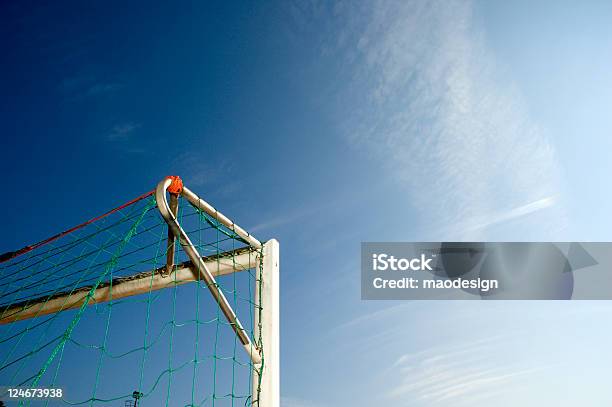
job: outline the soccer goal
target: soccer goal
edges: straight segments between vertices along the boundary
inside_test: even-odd
[[[89,221],[40,242],[0,256],[0,399],[21,405],[198,406],[242,406],[279,407],[279,246],[276,240],[260,242],[187,188],[178,177],[166,177],[154,190]]]

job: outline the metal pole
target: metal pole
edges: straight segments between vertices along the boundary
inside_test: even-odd
[[[111,283],[103,283],[99,285],[94,294],[89,300],[89,305],[110,301],[112,288],[112,299],[116,300],[197,281],[197,274],[194,275],[192,262],[188,261],[177,265],[171,274],[172,278],[162,277],[163,267],[126,277],[115,277]],[[25,300],[0,309],[0,325],[81,307],[91,290],[92,286],[85,286],[55,294],[51,296],[47,295],[32,299]],[[255,268],[259,263],[260,258],[259,251],[250,247],[225,252],[218,255],[208,256],[202,259],[214,277]]]
[[[256,344],[262,349],[262,363],[254,365],[254,372],[252,382],[252,405],[259,407],[280,407],[280,371],[279,310],[280,305],[279,294],[279,243],[274,238],[264,243],[263,250],[263,264],[256,271],[256,280],[254,312],[254,331]]]
[[[170,210],[166,197],[166,191],[173,179],[167,178],[159,182],[155,192],[155,196],[158,208],[162,216],[171,229],[174,234],[178,239],[183,249],[191,261],[195,269],[199,274],[200,278],[205,282],[211,294],[221,309],[224,315],[250,357],[251,360],[254,364],[261,363],[261,358],[259,350],[253,345],[246,331],[241,324],[224,294],[220,289],[214,277],[202,259],[197,250]],[[191,193],[196,198],[199,200],[195,194]],[[186,189],[184,187],[183,195]]]
[[[262,243],[228,218],[205,201],[200,198],[194,193],[186,187],[183,188],[181,195],[189,201],[196,208],[205,212],[233,231],[250,245],[255,248],[260,249],[262,248]]]
[[[167,256],[166,266],[162,276],[168,276],[173,270],[174,265],[175,249],[175,242],[176,238],[172,231],[168,225]],[[177,216],[179,203],[178,194],[171,193],[169,207],[171,212],[175,217]]]

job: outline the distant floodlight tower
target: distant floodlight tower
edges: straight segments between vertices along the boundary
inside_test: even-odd
[[[138,391],[134,391],[132,394],[132,396],[134,399],[134,407],[138,407],[138,400],[144,396],[144,394]]]

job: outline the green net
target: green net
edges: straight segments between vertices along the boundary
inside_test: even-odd
[[[193,272],[188,258],[177,243],[171,273],[166,276],[168,244],[168,228],[151,196],[47,244],[0,264],[0,366],[0,399],[9,405],[58,405],[219,406],[257,405],[257,372],[249,357],[203,281]],[[216,277],[217,283],[255,344],[260,348],[262,338],[256,337],[255,314],[260,312],[255,300],[258,271],[261,266],[261,252],[252,248],[232,230],[222,225],[213,217],[193,207],[181,198],[177,218],[206,263]],[[8,389],[20,389],[22,397],[29,388],[61,389],[61,396],[42,398],[33,393],[30,398],[12,399]]]

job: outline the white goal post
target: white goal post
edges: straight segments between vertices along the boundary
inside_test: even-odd
[[[155,190],[155,197],[159,211],[168,226],[168,263],[165,267],[140,273],[127,277],[118,277],[107,283],[94,286],[87,286],[74,290],[12,304],[0,313],[0,325],[81,307],[146,293],[195,281],[203,281],[249,356],[253,366],[251,404],[260,407],[280,407],[279,318],[279,243],[274,238],[262,243],[183,185],[178,177],[168,177],[159,182]],[[213,255],[202,257],[177,219],[176,213],[177,199],[179,195],[186,199],[196,209],[206,213],[240,237],[249,246]],[[248,269],[255,269],[255,285],[253,319],[253,338],[248,334],[214,277],[238,272]],[[171,263],[174,253],[174,238],[178,241],[190,260],[176,265]],[[169,191],[171,200],[169,204],[167,197]]]

